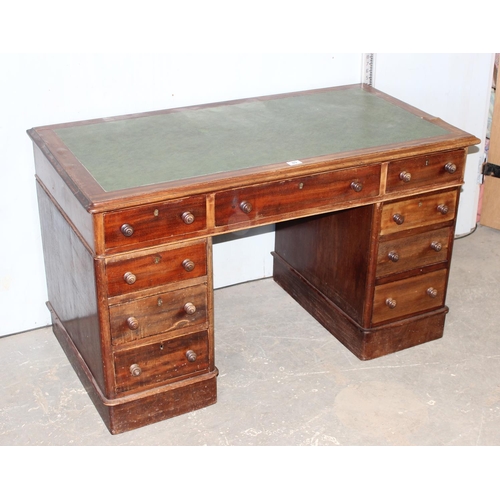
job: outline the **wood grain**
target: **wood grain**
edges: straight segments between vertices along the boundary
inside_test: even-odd
[[[115,352],[114,357],[117,393],[122,393],[140,388],[151,388],[163,384],[169,380],[209,371],[207,331],[202,331],[137,347]],[[140,367],[141,373],[137,376],[132,375],[130,368],[135,364]],[[196,354],[196,361],[190,362],[187,358],[186,353],[191,350]]]
[[[207,286],[204,284],[153,295],[130,301],[125,301],[110,307],[110,322],[112,341],[113,345],[118,345],[143,339],[155,335],[171,332],[180,332],[187,329],[207,327],[208,318],[207,311]],[[188,313],[185,309],[186,304],[192,304],[196,312]],[[138,325],[131,328],[127,321],[132,317]]]
[[[206,253],[206,241],[203,240],[192,244],[174,248],[162,247],[138,255],[130,254],[125,254],[125,258],[110,258],[106,263],[106,268],[108,291],[109,296],[124,294],[152,288],[167,284],[171,282],[178,282],[207,275]],[[133,284],[129,284],[124,280],[125,273],[131,273],[137,278]],[[189,271],[182,264],[189,259],[194,265],[193,270]]]
[[[458,203],[456,190],[448,190],[410,198],[389,202],[384,204],[382,212],[381,229],[380,234],[385,235],[422,227],[432,224],[447,222],[454,220]],[[404,222],[399,224],[393,219],[396,214],[400,215],[404,218]],[[447,211],[444,215],[437,208],[441,205],[447,206]]]
[[[466,148],[479,142],[477,138],[371,87],[355,85],[257,98],[37,128],[28,131],[34,146],[45,262],[54,332],[111,433],[123,432],[215,403],[216,389],[212,236],[277,222],[274,279],[360,359],[370,359],[442,337],[447,310],[444,306],[460,187],[463,181]],[[106,183],[125,180],[128,187],[105,190],[64,141],[65,132],[84,134],[91,147],[78,153],[93,164]],[[295,121],[283,121],[287,110],[271,115],[265,111],[300,102],[300,123],[317,123],[315,108],[332,129],[299,127]],[[161,156],[169,139],[168,150],[180,158],[192,157],[193,151],[204,151],[199,161],[210,162],[208,174],[195,163],[178,162],[173,172],[164,171],[171,157]],[[262,121],[256,129],[253,115],[244,114],[253,123],[241,123],[241,129],[256,132],[245,135],[229,124],[246,106],[257,107]],[[394,117],[398,127],[386,123],[387,115],[366,123],[366,102]],[[328,99],[339,102],[337,91],[347,91],[353,108],[327,109]],[[148,130],[140,141],[129,135],[115,136],[116,130],[133,130],[137,119]],[[185,124],[165,138],[166,114]],[[217,121],[218,133],[211,135],[209,119],[214,113],[232,115]],[[238,139],[236,148],[230,141],[214,142],[206,138],[226,133]],[[205,120],[193,135],[188,117]],[[304,151],[302,141],[307,144],[308,157],[280,158]],[[160,182],[147,184],[142,176],[159,175]],[[451,161],[458,167],[451,175],[442,166]],[[386,299],[394,297],[398,305],[388,309]],[[130,177],[120,178],[128,170],[138,182],[130,184]],[[429,245],[436,240],[442,245],[438,253]],[[103,130],[104,140],[87,132]],[[387,258],[390,252],[398,252],[396,261]],[[401,225],[394,222],[395,213],[403,218]],[[428,288],[436,289],[436,298],[427,293]],[[150,171],[139,167],[144,158]],[[447,206],[444,214],[437,211],[440,205]],[[244,167],[232,163],[237,156]],[[204,111],[190,116],[189,109]]]

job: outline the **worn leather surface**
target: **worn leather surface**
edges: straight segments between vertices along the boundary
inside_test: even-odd
[[[57,133],[67,146],[106,191],[121,189],[276,163],[298,160],[446,134],[446,130],[359,88],[352,88],[269,100],[260,100],[117,120],[107,120],[97,123],[58,129]]]

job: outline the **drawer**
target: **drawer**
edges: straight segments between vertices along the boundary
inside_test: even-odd
[[[151,296],[114,305],[109,308],[112,344],[117,345],[162,333],[178,331],[184,328],[193,327],[204,328],[207,321],[207,284],[202,284]]]
[[[173,236],[183,235],[206,229],[206,201],[204,196],[194,196],[188,198],[160,203],[152,204],[111,212],[104,214],[104,231],[105,245],[107,249],[119,248],[144,243],[150,243],[163,240]]]
[[[446,290],[447,280],[447,269],[436,271],[422,275],[388,283],[375,287],[375,291],[373,304],[372,325],[373,325],[433,309],[443,307]]]
[[[223,226],[261,220],[271,221],[286,218],[288,214],[324,207],[329,207],[341,203],[374,197],[379,194],[380,184],[380,165],[373,165],[295,178],[239,189],[227,191],[216,194],[215,199],[215,218],[216,226]]]
[[[113,296],[133,292],[184,280],[207,275],[206,250],[206,243],[203,241],[192,244],[182,246],[143,253],[136,257],[132,257],[128,255],[107,259],[106,268],[108,296]]]
[[[381,235],[395,233],[402,231],[453,220],[456,212],[458,190],[454,189],[450,191],[442,191],[396,201],[392,202],[384,203],[382,210],[381,227]]]
[[[448,257],[448,249],[450,240],[453,236],[452,227],[447,227],[436,230],[420,233],[405,237],[379,242],[377,262],[377,277],[383,276],[433,264],[447,261]]]
[[[152,387],[163,382],[182,377],[207,371],[209,366],[208,335],[207,331],[177,337],[173,339],[153,343],[136,348],[115,352],[114,356],[116,391],[119,393],[139,388]]]
[[[390,162],[388,168],[386,190],[387,193],[408,190],[434,184],[440,185],[455,184],[460,183],[463,177],[466,156],[464,150],[457,150],[417,157]]]

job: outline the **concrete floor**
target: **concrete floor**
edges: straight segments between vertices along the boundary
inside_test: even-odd
[[[447,301],[450,308],[443,339],[371,361],[360,361],[329,334],[270,279],[238,285],[216,291],[216,364],[219,368],[217,405],[116,436],[109,434],[49,328],[0,338],[0,445],[341,445],[500,445],[500,231],[480,226],[474,234],[456,241]]]

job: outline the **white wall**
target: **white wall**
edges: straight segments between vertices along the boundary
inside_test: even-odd
[[[34,126],[224,100],[361,82],[362,53],[340,54],[227,54],[219,55],[115,54],[0,55],[0,183],[2,190],[0,201],[1,228],[0,237],[0,336],[48,325],[51,320],[45,306],[46,292],[37,208],[31,143],[25,131]],[[376,54],[374,87],[375,86],[478,136],[483,140],[493,54]],[[215,283],[217,287],[271,275],[270,255],[274,242],[273,228],[262,228],[239,235],[220,237],[214,249]],[[459,232],[468,232],[474,225],[477,200],[476,175],[480,152],[468,161],[466,184],[459,211]]]
[[[480,138],[483,142],[475,148],[471,148],[467,160],[464,185],[460,200],[456,230],[456,235],[468,234],[475,226],[479,191],[478,176],[484,156],[484,140],[486,132],[494,58],[494,54],[467,54],[375,54],[373,86],[437,117]]]
[[[362,54],[304,54],[227,54],[219,55],[115,54],[12,54],[0,54],[0,185],[2,189],[0,200],[0,313],[0,336],[48,325],[51,321],[45,306],[46,292],[37,207],[31,142],[24,131],[35,126],[232,99],[360,82]],[[260,230],[247,233],[252,237],[243,240],[233,236],[218,243],[214,251],[215,280],[217,287],[270,274],[270,253],[274,240],[273,231]]]

